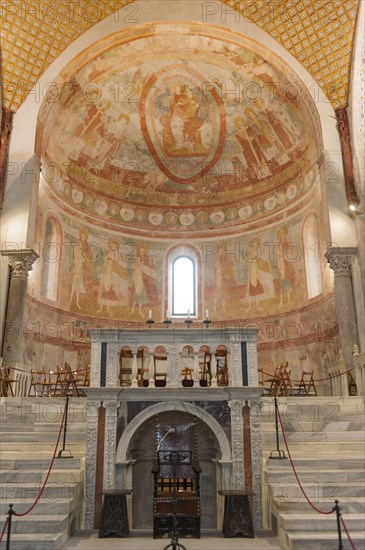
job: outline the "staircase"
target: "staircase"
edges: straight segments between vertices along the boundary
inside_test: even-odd
[[[364,397],[292,397],[290,398],[278,398],[279,408],[291,456],[299,478],[311,502],[320,510],[329,511],[338,499],[342,515],[356,550],[365,550],[365,464]],[[323,515],[315,511],[304,498],[296,481],[289,459],[269,459],[270,452],[276,449],[274,399],[265,397],[262,412],[262,435],[264,455],[263,481],[264,493],[263,509],[265,525],[277,535],[284,547],[291,550],[322,549],[335,550],[338,546],[336,514]],[[352,548],[342,527],[342,541],[344,550]],[[279,448],[288,456],[279,425]]]
[[[46,477],[54,451],[61,423],[65,403],[65,399],[41,398],[0,398],[0,530],[2,530],[10,503],[12,503],[14,511],[19,514],[28,510],[37,497]],[[84,493],[84,464],[86,429],[86,400],[82,398],[70,399],[67,428],[66,451],[62,453],[62,458],[57,457],[58,453],[63,447],[63,431],[62,431],[55,461],[41,498],[29,514],[21,517],[12,516],[11,550],[58,550],[71,535],[74,530],[80,528]],[[6,533],[1,546],[5,548]],[[70,453],[74,458],[69,458]]]

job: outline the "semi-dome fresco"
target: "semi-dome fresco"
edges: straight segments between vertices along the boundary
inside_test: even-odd
[[[84,51],[63,70],[56,82],[50,84],[39,115],[37,139],[37,151],[42,161],[44,177],[56,202],[65,203],[69,212],[81,211],[85,218],[108,229],[122,229],[124,233],[146,236],[153,230],[155,236],[185,239],[187,233],[198,238],[213,234],[230,235],[277,221],[284,211],[293,214],[314,198],[311,190],[318,181],[318,139],[314,122],[306,104],[307,93],[297,76],[278,58],[251,40],[216,26],[191,23],[150,24],[117,33]]]

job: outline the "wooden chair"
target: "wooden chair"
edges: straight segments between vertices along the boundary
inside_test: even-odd
[[[1,366],[0,369],[0,396],[7,397],[9,396],[14,397],[14,393],[12,385],[16,382],[16,379],[11,375],[11,371],[10,367]]]
[[[85,391],[84,393],[83,388],[91,386],[90,385],[90,366],[88,365],[81,369],[77,369],[76,371],[73,371],[73,378],[74,382],[76,385],[78,392],[80,396],[86,396]]]
[[[217,349],[215,354],[216,360],[216,372],[217,386],[228,386],[228,376],[227,353],[227,349]]]
[[[149,372],[148,363],[146,368],[145,366],[145,356],[148,351],[146,348],[140,347],[137,351],[137,383],[139,387],[144,387],[148,385],[148,379],[144,380],[144,374]]]
[[[265,391],[267,396],[277,396],[281,382],[281,371],[284,369],[283,364],[279,364],[281,365],[277,365],[273,374],[270,378],[264,380],[264,382],[266,382],[270,384]]]
[[[30,369],[30,384],[28,394],[29,397],[32,392],[33,387],[34,396],[38,397],[41,396],[50,396],[51,386],[52,385],[49,379],[48,374],[46,370],[36,370]]]
[[[132,374],[133,354],[131,349],[127,348],[122,348],[120,354],[120,367],[119,374],[120,386],[130,386],[132,381]]]
[[[200,385],[203,386],[210,386],[211,384],[211,377],[212,379],[211,370],[211,352],[206,350],[204,352],[204,358],[202,363],[199,363],[200,369],[199,368],[200,378]]]
[[[357,395],[357,386],[355,381],[350,371],[349,373],[347,373],[348,386],[348,390],[349,396],[353,396]]]
[[[299,384],[296,389],[296,394],[299,396],[317,396],[317,392],[313,377],[313,370],[311,371],[302,371],[302,375]]]
[[[288,370],[288,363],[286,360],[286,362],[282,364],[282,368],[280,374],[280,381],[279,392],[281,396],[286,396],[293,395],[293,389],[291,380],[290,376],[291,374],[291,370]]]
[[[194,385],[193,377],[194,367],[194,351],[192,346],[188,345],[183,348],[181,355],[181,364],[182,368],[181,371],[182,381],[182,385],[186,387]]]
[[[166,386],[167,374],[167,353],[162,351],[154,352],[154,379],[156,387],[162,387]]]
[[[69,363],[65,363],[64,368],[66,372],[66,374],[64,386],[64,396],[71,395],[75,397],[79,397],[80,396],[80,392],[77,385],[75,378],[74,371],[72,371],[71,366]]]

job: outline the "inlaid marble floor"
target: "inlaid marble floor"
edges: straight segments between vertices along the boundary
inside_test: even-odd
[[[162,550],[170,544],[170,540],[166,537],[159,539],[153,539],[151,532],[135,531],[131,531],[129,538],[98,538],[97,531],[80,532],[66,542],[61,550],[114,550]],[[201,539],[184,538],[178,541],[188,550],[284,550],[277,538],[270,533],[264,532],[254,539],[242,538],[225,538],[218,531],[213,537],[211,532],[206,534],[203,531]]]

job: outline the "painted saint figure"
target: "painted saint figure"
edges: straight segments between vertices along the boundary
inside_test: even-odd
[[[110,312],[110,307],[118,307],[127,305],[128,301],[128,284],[127,267],[123,263],[121,256],[120,258],[119,244],[117,240],[113,239],[109,239],[108,245],[108,249],[105,255],[102,270],[100,276],[100,282],[97,299],[99,306],[98,310],[100,313],[105,305],[108,313]]]
[[[81,309],[80,302],[80,294],[85,294],[87,285],[90,281],[90,276],[93,259],[92,249],[88,242],[88,235],[87,230],[83,228],[80,231],[80,239],[78,245],[72,248],[72,280],[70,302],[70,306],[75,296],[76,298],[76,306],[79,310]]]
[[[134,312],[136,307],[138,307],[138,311],[141,316],[142,312],[143,305],[150,303],[151,297],[149,294],[147,287],[151,287],[150,281],[156,282],[157,278],[157,273],[155,267],[151,263],[143,247],[141,247],[138,252],[132,263],[131,281],[132,297],[131,295],[132,305],[132,315]]]
[[[160,121],[163,127],[163,147],[167,154],[171,156],[198,156],[206,154],[207,148],[203,145],[201,135],[201,129],[204,123],[204,118],[199,116],[200,106],[192,91],[188,86],[183,84],[175,87],[174,91],[169,104],[169,113],[160,117]]]

